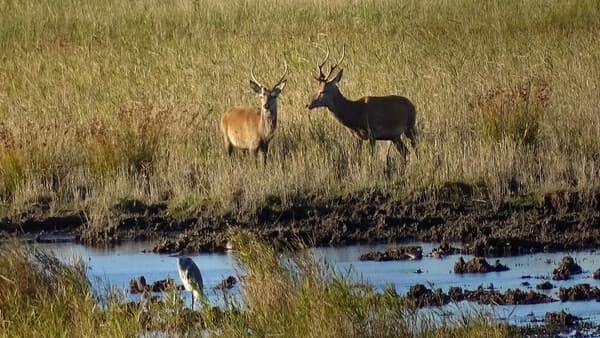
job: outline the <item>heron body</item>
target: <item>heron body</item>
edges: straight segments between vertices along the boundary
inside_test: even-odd
[[[204,295],[203,290],[203,282],[201,273],[198,267],[191,258],[187,257],[179,257],[177,262],[179,275],[182,282],[186,290],[192,292],[192,308],[193,310],[194,297],[199,299]]]

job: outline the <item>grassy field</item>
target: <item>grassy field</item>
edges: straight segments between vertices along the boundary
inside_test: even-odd
[[[241,283],[242,304],[230,303],[225,307],[215,308],[206,301],[197,312],[185,307],[176,289],[165,291],[162,302],[153,301],[146,297],[140,302],[125,303],[124,294],[118,290],[109,289],[99,294],[92,292],[85,276],[85,265],[80,260],[66,265],[54,257],[32,247],[21,245],[17,241],[7,242],[0,245],[0,331],[0,337],[99,337],[137,337],[141,336],[194,337],[245,337],[249,336],[330,337],[504,337],[509,335],[509,327],[505,324],[492,321],[486,314],[466,315],[461,320],[435,319],[434,315],[418,312],[414,304],[400,296],[391,288],[382,293],[375,293],[368,283],[358,284],[335,273],[306,252],[288,253],[285,259],[269,245],[246,233],[234,233],[231,238],[237,249],[235,253],[240,268],[246,276]]]
[[[121,199],[137,198],[148,203],[167,200],[172,214],[187,215],[201,208],[250,210],[274,194],[287,203],[302,194],[334,195],[362,189],[391,192],[401,198],[416,192],[433,190],[447,181],[462,181],[479,186],[482,197],[497,204],[513,197],[515,184],[534,194],[559,189],[596,190],[600,184],[600,15],[600,2],[592,0],[475,2],[466,0],[391,1],[307,0],[258,1],[183,0],[161,1],[76,0],[22,1],[0,0],[0,217],[15,218],[39,199],[49,201],[48,215],[60,214],[68,210],[85,210],[94,224],[110,223],[111,207]],[[328,44],[336,58],[343,43],[348,47],[340,90],[349,97],[396,94],[408,97],[417,106],[417,125],[420,131],[419,158],[412,156],[406,166],[396,165],[392,175],[385,175],[387,144],[380,143],[374,156],[354,152],[351,135],[323,109],[308,112],[304,107],[317,87],[313,76]],[[230,105],[259,103],[248,86],[250,64],[255,63],[258,79],[273,85],[282,71],[284,59],[290,67],[289,81],[279,101],[279,125],[270,148],[270,161],[266,167],[256,166],[251,158],[226,156],[218,125],[221,112]]]

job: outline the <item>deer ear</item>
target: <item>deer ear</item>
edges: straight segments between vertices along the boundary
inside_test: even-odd
[[[279,95],[285,86],[287,81],[288,80],[284,80],[272,89],[272,95],[277,96]]]
[[[261,85],[260,85],[252,80],[250,80],[249,83],[251,88],[255,93],[260,94],[262,93],[262,89]]]
[[[336,84],[341,80],[343,73],[343,69],[340,69],[338,73],[333,80],[330,81],[330,83]]]

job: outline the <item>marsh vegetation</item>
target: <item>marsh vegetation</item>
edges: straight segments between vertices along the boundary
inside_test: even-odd
[[[307,251],[296,252],[275,250],[271,245],[258,240],[249,233],[237,232],[229,235],[236,249],[234,255],[240,270],[244,275],[241,279],[241,302],[224,294],[224,305],[217,307],[205,301],[199,309],[193,311],[185,305],[175,287],[162,293],[160,300],[152,299],[150,292],[139,300],[128,302],[122,289],[109,288],[94,293],[86,277],[86,265],[78,259],[71,263],[65,263],[37,248],[12,241],[4,243],[0,249],[0,327],[0,336],[79,336],[133,337],[143,335],[241,337],[283,335],[291,337],[397,337],[502,337],[509,334],[509,325],[493,321],[486,313],[464,315],[460,320],[448,320],[431,313],[418,312],[416,302],[397,294],[391,286],[379,293],[367,282],[358,283],[326,266]]]
[[[416,193],[432,192],[447,182],[464,182],[492,208],[525,195],[526,203],[539,203],[544,193],[559,190],[582,192],[581,204],[593,203],[590,192],[598,189],[600,161],[600,53],[599,46],[600,6],[597,1],[506,1],[495,3],[424,1],[225,1],[47,1],[43,6],[34,1],[4,1],[0,1],[0,216],[16,223],[38,206],[45,217],[83,211],[87,224],[100,228],[112,225],[119,211],[113,207],[123,200],[165,203],[169,214],[182,217],[202,211],[243,213],[266,203],[275,196],[286,206],[305,194],[332,196],[360,190],[386,192],[401,200]],[[408,97],[416,105],[420,155],[403,166],[397,153],[391,175],[385,175],[387,145],[378,145],[374,155],[354,151],[352,136],[324,110],[309,111],[304,108],[317,85],[313,78],[326,45],[336,48],[346,44],[345,75],[339,86],[347,97],[396,94]],[[281,59],[289,64],[288,86],[279,99],[279,125],[270,146],[268,165],[264,168],[243,157],[228,159],[218,127],[220,114],[231,105],[259,103],[248,86],[250,65],[267,79],[278,79]]]

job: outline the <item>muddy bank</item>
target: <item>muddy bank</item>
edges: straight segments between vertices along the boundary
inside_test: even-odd
[[[0,219],[0,232],[19,235],[40,233],[69,232],[74,234],[79,242],[92,245],[106,245],[128,240],[163,239],[160,245],[154,249],[158,252],[208,252],[221,251],[226,248],[225,230],[232,227],[252,230],[265,239],[278,243],[295,243],[301,241],[309,245],[345,245],[359,243],[389,243],[410,240],[432,241],[445,243],[460,242],[464,244],[462,253],[483,256],[515,255],[532,252],[588,248],[600,248],[600,193],[584,198],[577,193],[557,192],[545,196],[542,202],[525,202],[521,199],[496,206],[474,195],[472,191],[459,184],[455,186],[448,184],[433,193],[414,195],[411,199],[400,200],[389,194],[373,192],[358,192],[342,196],[327,198],[311,195],[295,197],[292,206],[286,206],[275,196],[253,211],[240,213],[207,211],[200,210],[186,217],[174,217],[169,211],[166,202],[149,205],[137,200],[121,201],[112,208],[111,222],[100,226],[88,224],[84,212],[66,212],[61,217],[37,206],[13,219]]]
[[[482,304],[513,305],[526,304],[536,304],[553,302],[555,300],[546,295],[532,291],[523,291],[519,289],[508,289],[503,293],[497,290],[491,289],[485,289],[481,286],[475,290],[464,290],[459,287],[451,287],[446,294],[440,289],[430,289],[421,284],[414,284],[407,293],[406,297],[414,302],[418,306],[439,306],[454,302],[466,301],[475,302]]]

